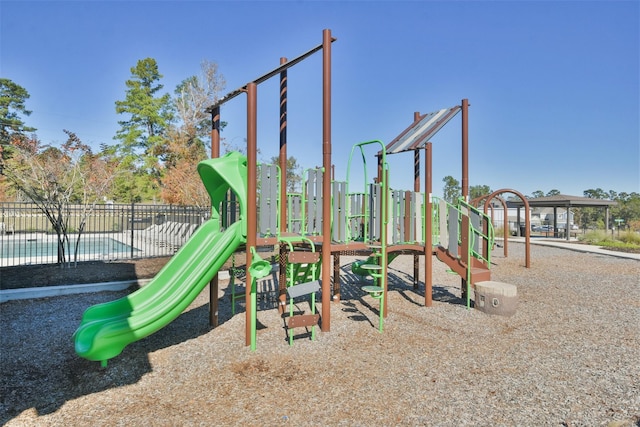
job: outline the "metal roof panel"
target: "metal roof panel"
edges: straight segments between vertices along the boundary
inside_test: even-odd
[[[386,153],[391,154],[423,148],[426,143],[452,118],[461,110],[461,105],[443,109],[434,112],[425,114],[422,118],[415,122],[407,128],[397,137],[386,146]]]

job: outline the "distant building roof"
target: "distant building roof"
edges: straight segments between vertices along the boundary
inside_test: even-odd
[[[527,201],[530,207],[592,207],[613,206],[618,205],[616,201],[575,196],[559,194],[552,196],[527,199]],[[525,204],[520,200],[509,201],[514,205],[519,207]]]

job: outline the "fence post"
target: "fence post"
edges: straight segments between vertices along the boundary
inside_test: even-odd
[[[134,258],[134,207],[135,203],[133,201],[131,204],[131,216],[130,225],[131,223],[130,230],[130,235],[131,239],[130,244],[130,258]]]

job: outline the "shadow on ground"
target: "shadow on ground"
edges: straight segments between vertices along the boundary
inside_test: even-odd
[[[126,347],[120,355],[110,360],[106,369],[102,369],[99,362],[88,361],[76,355],[71,337],[76,327],[80,322],[81,313],[65,311],[65,301],[72,297],[11,302],[0,305],[5,326],[0,342],[2,346],[1,360],[3,375],[0,381],[2,396],[0,407],[0,426],[26,410],[34,408],[39,415],[45,415],[56,411],[68,401],[79,397],[113,388],[135,383],[152,370],[148,355],[152,352],[195,338],[208,332],[208,303],[184,313],[158,332]],[[34,313],[45,316],[55,311],[55,321],[46,322],[46,330],[38,331],[29,326],[29,317]],[[95,303],[116,299],[113,293],[92,294]],[[12,304],[21,304],[24,309],[13,310]],[[12,320],[4,321],[9,309],[12,313]]]
[[[423,305],[423,304],[408,296],[409,292],[424,298],[425,290],[425,284],[420,280],[415,288],[412,275],[389,266],[388,271],[388,292],[397,292],[410,303],[418,305]],[[361,289],[362,286],[374,283],[370,278],[364,278],[352,272],[350,264],[341,266],[341,282],[340,286],[341,298],[343,300],[355,299],[366,305],[362,298],[367,293]],[[432,297],[434,301],[457,305],[466,305],[466,300],[457,295],[452,292],[452,287],[448,285],[432,284]]]

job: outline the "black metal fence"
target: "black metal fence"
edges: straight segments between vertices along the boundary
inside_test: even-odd
[[[69,225],[68,229],[69,243],[63,248],[67,261],[112,260],[164,256],[170,256],[186,242],[200,224],[210,218],[211,211],[210,207],[134,204],[102,204],[96,206],[89,212],[82,206],[71,206],[68,212]],[[4,202],[0,204],[0,267],[13,265],[59,263],[58,238],[49,220],[35,204]],[[82,233],[77,233],[84,218],[85,225]]]

